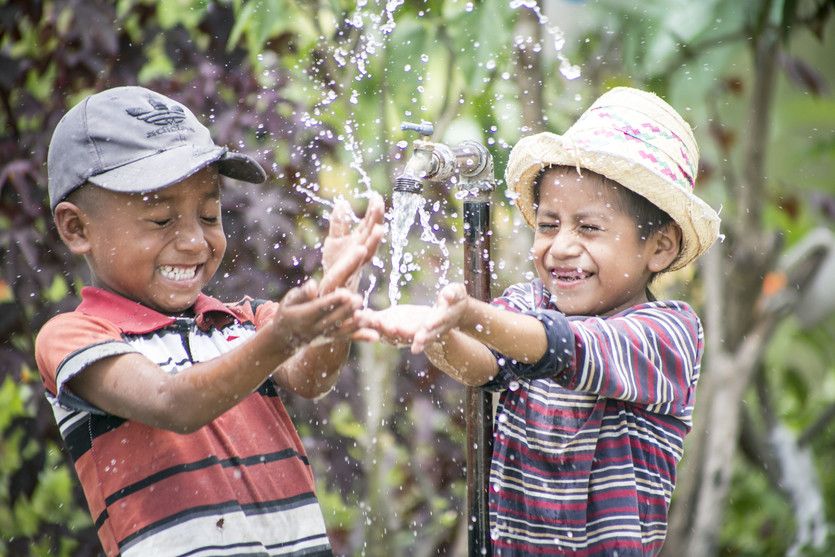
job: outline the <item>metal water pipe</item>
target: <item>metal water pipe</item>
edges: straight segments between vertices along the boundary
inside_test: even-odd
[[[413,142],[413,154],[407,162],[403,172],[395,181],[395,190],[420,193],[424,182],[449,184],[460,191],[463,202],[464,254],[464,280],[468,294],[482,301],[490,302],[491,250],[490,199],[495,187],[495,181],[492,157],[486,147],[475,141],[467,140],[454,147],[439,143],[420,139]],[[466,387],[465,412],[467,435],[466,447],[468,552],[471,556],[491,555],[488,503],[489,487],[489,474],[493,441],[492,432],[493,408],[491,395],[478,387]],[[404,123],[400,129],[415,131],[424,136],[431,136],[434,130],[431,123],[424,122],[420,124]]]

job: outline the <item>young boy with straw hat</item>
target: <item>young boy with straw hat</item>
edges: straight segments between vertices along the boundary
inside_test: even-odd
[[[411,342],[414,353],[424,349],[433,364],[465,384],[502,391],[496,417],[489,495],[492,541],[495,555],[656,555],[666,536],[668,511],[685,434],[689,431],[703,348],[703,330],[694,309],[682,301],[656,301],[647,287],[656,274],[684,267],[706,251],[718,236],[719,215],[693,193],[699,153],[690,126],[665,102],[653,94],[630,88],[616,88],[602,95],[563,136],[544,132],[521,139],[511,152],[505,177],[525,221],[534,228],[532,254],[538,278],[511,286],[490,305],[469,297],[461,283],[446,286],[433,307],[403,306],[359,313],[367,337],[378,335],[391,342]]]

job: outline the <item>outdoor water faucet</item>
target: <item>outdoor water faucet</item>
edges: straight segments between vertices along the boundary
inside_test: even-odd
[[[486,147],[476,141],[468,140],[453,147],[423,139],[413,141],[413,154],[408,160],[401,175],[395,179],[394,192],[419,194],[423,183],[442,183],[456,185],[461,195],[455,196],[462,200],[464,267],[464,283],[469,295],[486,302],[491,300],[491,251],[490,198],[495,186],[494,170],[492,157]],[[478,388],[467,387],[465,399],[465,412],[467,427],[467,514],[469,555],[492,555],[488,507],[490,458],[492,453],[493,402],[490,393]],[[412,219],[414,212],[412,202],[422,203],[423,197],[418,195],[395,195],[393,201],[393,223],[405,213]],[[405,245],[408,227],[393,227],[398,234],[392,236],[394,270]],[[404,123],[400,129],[415,131],[428,138],[435,132],[431,123],[424,122],[420,124]],[[394,284],[399,276],[398,271],[393,270]]]
[[[394,191],[417,193],[421,191],[423,181],[434,183],[456,183],[467,199],[486,199],[495,188],[492,157],[487,149],[477,141],[467,140],[454,147],[441,143],[418,139],[413,142],[413,152],[400,176],[395,179]],[[427,121],[420,124],[403,123],[400,129],[415,131],[424,136],[431,136],[434,131],[433,125]]]

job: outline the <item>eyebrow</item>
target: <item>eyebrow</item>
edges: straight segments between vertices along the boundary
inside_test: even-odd
[[[574,218],[581,221],[585,219],[592,218],[599,218],[606,221],[610,221],[614,218],[612,216],[609,212],[589,211],[584,212],[575,213]]]
[[[591,218],[599,218],[608,221],[614,220],[612,216],[609,212],[593,211],[582,211],[571,216],[575,221],[580,221]],[[562,220],[559,214],[551,210],[540,211],[543,216]]]

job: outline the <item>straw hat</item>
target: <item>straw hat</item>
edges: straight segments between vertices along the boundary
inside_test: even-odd
[[[704,253],[718,237],[720,218],[713,209],[693,193],[699,154],[691,128],[671,106],[654,94],[627,87],[617,87],[603,94],[562,136],[545,132],[522,138],[511,151],[506,171],[506,183],[518,195],[516,202],[526,222],[535,227],[535,209],[533,201],[533,184],[540,171],[551,165],[573,166],[598,173],[641,195],[669,214],[682,229],[683,239],[682,252],[669,270],[680,269]]]

